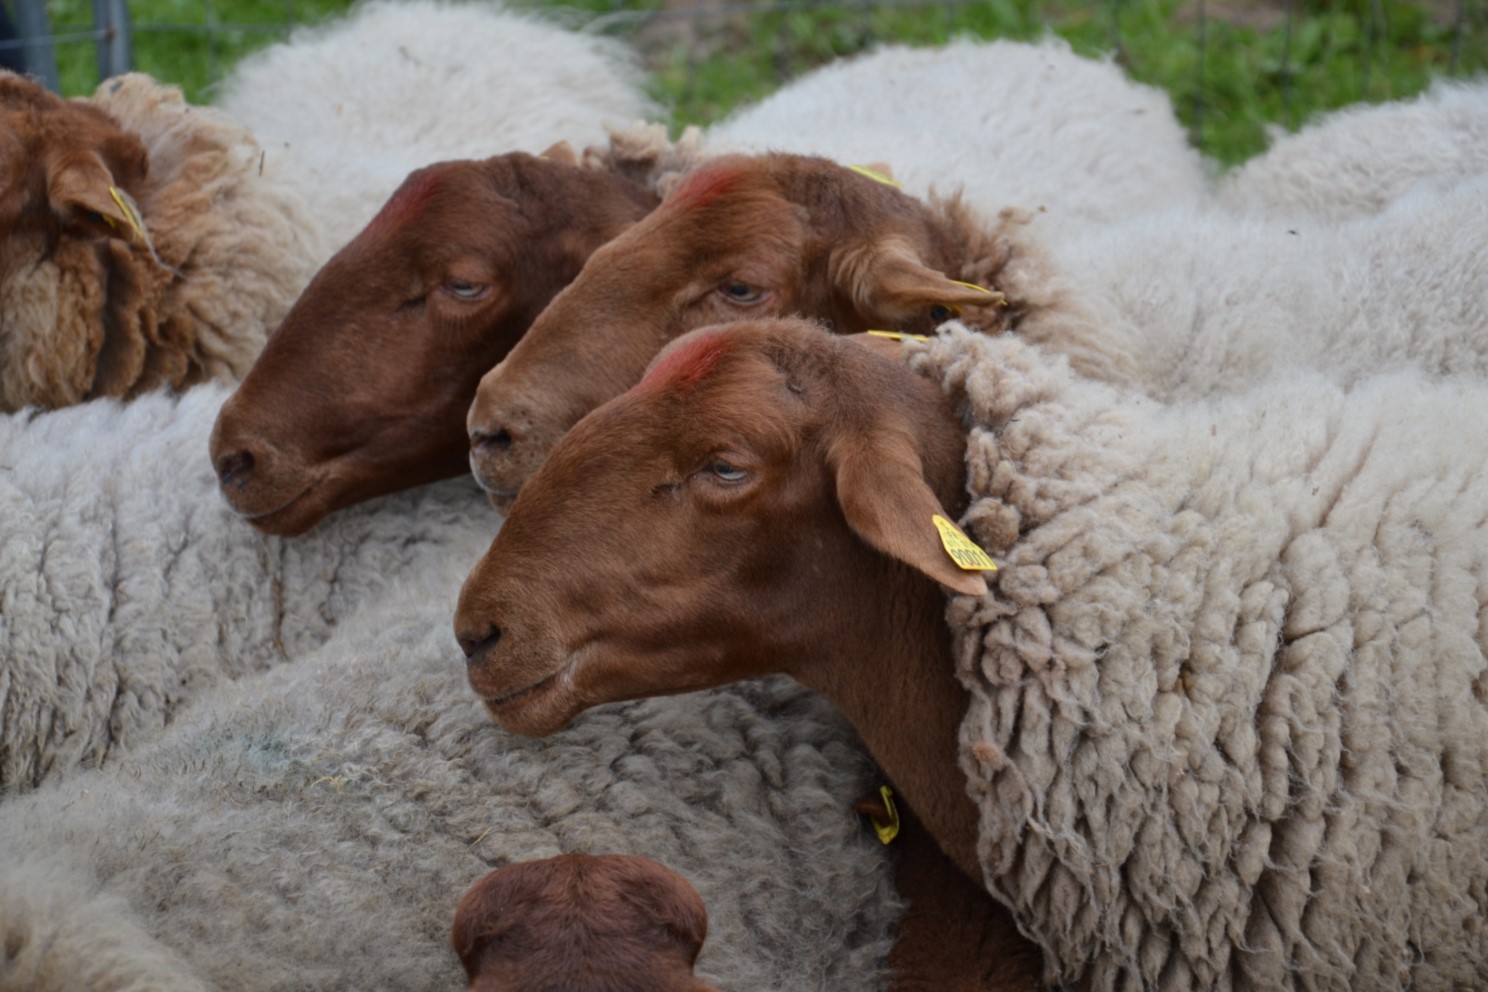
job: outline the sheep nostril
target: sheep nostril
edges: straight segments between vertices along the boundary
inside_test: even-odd
[[[503,454],[512,447],[512,436],[506,428],[500,427],[493,432],[479,429],[470,431],[470,440],[472,449],[495,455]]]
[[[224,487],[235,485],[241,488],[255,467],[255,457],[246,450],[225,456],[218,461],[217,468],[220,484]]]
[[[493,625],[488,627],[483,636],[458,635],[457,639],[467,659],[473,662],[477,660],[475,656],[495,647],[499,642],[502,636],[502,629]]]

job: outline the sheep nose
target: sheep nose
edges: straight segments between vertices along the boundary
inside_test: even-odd
[[[475,662],[477,654],[482,654],[496,646],[502,637],[502,630],[494,625],[488,625],[483,632],[467,632],[457,634],[457,639],[464,653],[469,661]]]
[[[505,427],[497,426],[494,430],[472,429],[469,433],[471,450],[495,456],[503,454],[512,447],[512,437],[510,433]]]
[[[221,487],[236,486],[240,489],[244,487],[253,471],[256,461],[254,455],[246,449],[220,458],[217,463],[217,471]]]

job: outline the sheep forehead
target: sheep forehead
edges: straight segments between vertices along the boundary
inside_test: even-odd
[[[730,341],[722,330],[702,332],[687,336],[663,353],[647,372],[635,388],[637,392],[644,393],[664,390],[685,392],[705,379],[716,369],[721,359],[730,349]]]
[[[421,216],[434,200],[436,194],[444,185],[452,164],[440,163],[417,171],[406,178],[363,231],[367,234],[399,229]]]

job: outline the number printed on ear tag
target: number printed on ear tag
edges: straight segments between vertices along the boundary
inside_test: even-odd
[[[938,531],[946,551],[962,570],[973,571],[996,571],[998,567],[986,552],[962,533],[951,521],[940,515],[932,515],[932,520]]]

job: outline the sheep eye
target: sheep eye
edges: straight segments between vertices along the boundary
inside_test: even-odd
[[[488,293],[488,287],[480,284],[451,279],[445,282],[443,288],[446,293],[458,299],[465,301],[474,301],[482,298]]]
[[[709,467],[710,472],[718,479],[723,482],[733,484],[743,481],[747,475],[746,471],[722,460],[714,460]]]
[[[752,305],[760,302],[765,297],[765,291],[738,281],[730,281],[722,284],[718,290],[729,302],[741,305]]]
[[[948,320],[952,317],[959,315],[959,311],[955,308],[939,304],[931,306],[930,315],[931,319],[937,324]]]

